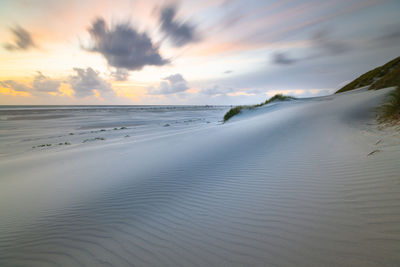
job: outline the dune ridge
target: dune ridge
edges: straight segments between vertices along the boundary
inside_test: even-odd
[[[206,127],[189,132],[142,141],[61,152],[51,152],[34,157],[16,158],[1,162],[0,199],[0,219],[0,266],[24,265],[37,266],[322,266],[395,266],[400,264],[400,138],[390,131],[383,135],[376,128],[373,110],[391,89],[372,91],[362,89],[332,96],[274,104],[240,114],[225,124]],[[380,152],[368,156],[374,149]]]

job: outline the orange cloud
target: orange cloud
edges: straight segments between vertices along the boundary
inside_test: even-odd
[[[72,98],[75,92],[74,91],[71,87],[70,84],[62,83],[60,87],[59,86],[59,91],[62,93],[59,95],[63,96],[67,96]]]
[[[140,100],[145,96],[146,92],[146,87],[148,87],[144,84],[139,83],[135,82],[113,82],[112,85],[113,89],[115,93],[118,97],[123,97],[136,102]]]
[[[93,92],[94,92],[94,96],[101,101],[105,101],[104,100],[103,96],[102,98],[98,90],[94,89]]]
[[[14,96],[19,96],[28,97],[32,95],[29,92],[17,91],[11,88],[8,88],[0,87],[0,93],[5,95]]]

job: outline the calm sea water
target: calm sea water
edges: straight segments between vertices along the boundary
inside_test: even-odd
[[[120,141],[126,138],[134,138],[138,140],[166,134],[177,131],[187,130],[220,122],[224,114],[229,107],[225,106],[166,106],[161,106],[0,106],[0,156],[7,156],[31,151],[33,149],[50,149],[66,143],[71,145],[100,143],[95,141],[102,141],[111,142]]]

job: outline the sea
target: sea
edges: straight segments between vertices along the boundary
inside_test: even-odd
[[[9,157],[36,150],[40,150],[71,147],[79,145],[107,144],[127,140],[134,140],[138,141],[151,138],[156,138],[165,135],[221,123],[224,113],[231,107],[227,106],[144,105],[120,105],[106,106],[96,105],[86,106],[79,105],[75,106],[0,106],[0,157]]]

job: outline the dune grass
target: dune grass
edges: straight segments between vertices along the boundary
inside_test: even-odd
[[[391,72],[387,74],[383,77],[371,85],[370,89],[378,89],[390,87],[394,87],[395,86],[400,87],[400,63],[392,69]]]
[[[244,109],[246,109],[250,110],[270,103],[276,101],[285,101],[295,99],[295,97],[285,95],[281,94],[277,94],[272,97],[268,99],[264,102],[259,104],[253,105],[243,105],[234,107],[229,110],[224,116],[224,122],[228,121],[229,119],[238,114]]]
[[[48,147],[53,145],[51,144],[43,144],[35,146],[38,147],[46,147],[47,146]],[[34,148],[34,147],[33,146],[33,148]]]
[[[240,113],[243,108],[247,108],[244,106],[238,106],[231,108],[224,116],[224,122],[228,121],[230,118]]]
[[[336,93],[344,92],[356,89],[362,87],[366,86],[371,85],[369,89],[381,89],[387,87],[394,86],[399,83],[400,65],[400,57],[398,57],[383,65],[365,73],[353,81],[337,91]]]
[[[399,123],[400,121],[400,56],[391,61],[362,75],[336,92],[337,93],[345,92],[369,85],[369,90],[376,90],[389,87],[397,87],[393,92],[389,94],[385,102],[378,109],[378,119],[380,122]]]
[[[400,120],[400,87],[397,87],[394,91],[389,94],[386,101],[379,109],[379,121],[381,122],[398,123]]]
[[[264,106],[266,104],[268,104],[275,101],[283,101],[292,100],[296,98],[294,97],[281,94],[277,94],[275,95],[264,102]]]
[[[82,143],[83,143],[99,140],[103,140],[101,141],[107,140],[103,137],[94,137],[96,138],[91,138],[83,140]]]
[[[398,87],[394,91],[389,94],[384,104],[380,107],[379,111],[379,121],[384,122],[400,123],[400,63],[395,69],[391,71],[391,73],[387,75],[372,85],[373,89],[377,88]]]

